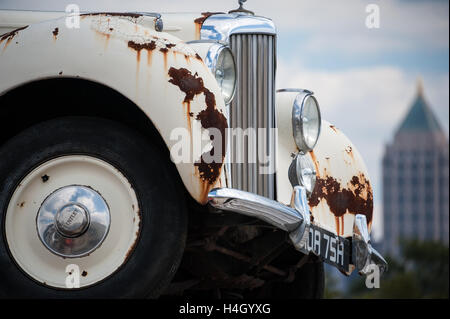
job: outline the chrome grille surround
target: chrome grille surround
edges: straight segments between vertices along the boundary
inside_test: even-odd
[[[229,154],[226,166],[227,174],[231,179],[230,187],[254,193],[275,200],[275,156],[276,152],[275,145],[276,140],[275,131],[275,80],[276,58],[276,29],[271,19],[245,14],[217,14],[207,18],[203,24],[201,31],[201,40],[214,40],[228,43],[234,55],[238,74],[236,93],[234,98],[229,107],[230,128],[240,128],[254,138],[250,140],[242,135],[234,136],[228,135]],[[264,164],[264,156],[268,156],[268,165]],[[250,128],[255,130],[245,131]]]

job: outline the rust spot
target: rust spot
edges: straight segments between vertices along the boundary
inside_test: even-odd
[[[1,35],[0,36],[0,45],[5,39],[6,41],[4,48],[5,49],[11,41],[17,34],[18,32],[27,28],[28,26],[29,25],[22,27]]]
[[[57,74],[62,75],[63,73],[63,71],[61,71]]]
[[[192,117],[194,116],[194,113],[193,112],[189,112],[189,116]]]
[[[133,41],[128,41],[128,47],[129,47],[139,52],[140,51],[143,49],[148,50],[153,50],[156,48],[156,44],[155,41],[152,41],[144,43],[137,43]]]
[[[16,206],[19,206],[21,208],[23,208],[25,204],[25,200],[24,202],[21,202],[21,203]]]
[[[42,182],[45,183],[49,180],[50,177],[47,175],[43,175],[42,177],[41,175]]]
[[[110,27],[109,30],[111,33],[114,29]]]
[[[203,61],[201,57],[199,57],[201,56],[196,53],[195,56],[195,58],[201,61]]]
[[[331,212],[337,217],[342,217],[345,213],[358,214],[364,214],[366,217],[369,224],[372,220],[373,208],[373,195],[371,186],[367,178],[362,173],[358,176],[353,176],[349,183],[344,187],[334,178],[330,176],[327,176],[323,178],[317,178],[316,184],[309,200],[310,207],[316,207],[322,199],[326,201]]]
[[[345,149],[346,153],[353,159],[353,155],[352,148],[351,146],[347,146]]]
[[[333,125],[328,126],[334,131],[337,133],[337,128]]]
[[[81,275],[84,277],[86,277],[88,275],[87,271],[84,270]]]
[[[171,78],[169,82],[177,86],[185,93],[185,97],[183,103],[190,103],[193,99],[195,95],[204,94],[205,100],[206,108],[197,114],[196,119],[200,121],[203,128],[207,129],[211,128],[215,128],[219,130],[221,134],[221,140],[214,139],[212,134],[210,137],[212,141],[212,149],[208,152],[210,156],[214,156],[216,150],[220,147],[222,160],[218,163],[213,160],[211,163],[206,162],[204,158],[207,154],[202,154],[200,161],[194,164],[198,169],[201,179],[206,182],[205,189],[208,188],[207,184],[211,185],[214,184],[219,176],[225,154],[225,131],[228,126],[226,118],[220,111],[216,109],[216,103],[214,94],[208,89],[204,87],[203,79],[196,73],[194,75],[188,70],[184,68],[178,69],[171,67],[168,73]]]
[[[177,45],[175,44],[174,44],[168,43],[170,44],[166,44],[166,48],[169,49]]]
[[[198,76],[196,72],[193,76],[190,71],[184,68],[178,69],[171,67],[168,72],[168,73],[171,78],[169,82],[179,87],[181,91],[185,92],[185,97],[183,102],[190,102],[193,100],[194,96],[199,94],[204,93],[205,89],[202,78]]]
[[[196,28],[196,39],[200,39],[200,34],[201,28],[205,20],[210,16],[216,14],[221,14],[224,12],[203,12],[201,17],[195,19],[194,21]]]
[[[167,53],[168,51],[168,49],[166,48],[160,48],[160,51],[164,53]]]
[[[52,32],[54,40],[58,39],[57,38],[58,32],[59,34],[59,29],[56,27]]]

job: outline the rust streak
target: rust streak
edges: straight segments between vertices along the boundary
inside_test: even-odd
[[[151,50],[147,50],[147,65],[150,66],[152,62],[152,52]]]
[[[334,131],[337,133],[337,128],[333,125],[328,126]]]
[[[167,70],[168,66],[167,55],[167,51],[169,50],[165,49],[160,49],[160,50],[163,54],[164,66],[164,70]]]
[[[312,149],[310,152],[310,155],[314,164],[316,172],[317,177],[320,177],[320,175],[319,162],[318,162],[314,152]]]
[[[28,26],[21,27],[4,34],[0,35],[0,45],[5,39],[6,41],[5,45],[3,49],[7,49],[6,48],[12,40],[18,33],[18,32],[27,28]]]
[[[210,136],[212,143],[212,149],[207,153],[202,154],[200,161],[194,164],[198,169],[200,177],[205,183],[203,193],[207,194],[208,184],[213,185],[217,180],[219,176],[225,154],[225,131],[228,126],[226,118],[220,111],[216,109],[216,102],[214,94],[204,86],[203,79],[195,73],[194,75],[188,70],[184,68],[178,69],[171,67],[168,73],[171,78],[169,82],[177,86],[185,93],[185,97],[183,103],[191,102],[196,95],[203,94],[205,98],[206,108],[197,114],[196,119],[200,121],[203,128],[207,129],[211,128],[215,128],[219,130],[221,134],[221,140],[213,139],[213,135]],[[214,156],[217,150],[221,149],[221,162],[214,161],[210,162],[205,160],[206,155]],[[190,115],[190,111],[188,111],[188,119]]]
[[[201,28],[205,20],[210,16],[216,14],[221,14],[224,12],[203,12],[201,17],[195,19],[194,21],[196,29],[195,32],[196,38],[197,40],[201,38],[200,37]]]
[[[141,50],[145,49],[146,51],[147,49],[147,63],[151,65],[151,54],[154,49],[156,49],[156,45],[155,41],[152,41],[144,43],[137,43],[133,41],[128,41],[128,47],[133,49],[135,50],[137,54],[136,59],[137,57],[138,67],[139,67],[140,58]]]
[[[138,242],[140,236],[141,230],[141,226],[142,216],[140,210],[138,209],[137,213],[139,217],[138,228],[138,229],[136,233],[136,238],[129,250],[127,252],[125,257],[124,262],[128,261],[136,246]],[[133,222],[135,222],[135,218],[134,217]]]

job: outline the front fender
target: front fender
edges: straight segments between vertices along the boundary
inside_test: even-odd
[[[89,14],[81,16],[79,28],[67,28],[65,22],[65,18],[34,24],[2,36],[0,43],[0,95],[25,83],[55,77],[75,77],[100,83],[117,91],[139,106],[151,120],[169,149],[178,144],[190,153],[187,161],[176,163],[176,167],[186,188],[195,200],[206,204],[208,191],[214,187],[220,187],[222,182],[222,163],[215,165],[201,162],[196,164],[204,150],[193,147],[193,137],[200,136],[208,130],[208,123],[219,123],[219,129],[224,130],[227,126],[223,100],[215,78],[194,49],[171,34],[155,31],[153,18],[134,14]]]
[[[333,232],[338,235],[345,237],[351,237],[353,233],[353,225],[356,214],[362,214],[366,216],[370,232],[373,212],[373,192],[365,163],[357,149],[344,133],[328,122],[323,119],[321,134],[315,148],[309,154],[315,166],[317,179],[315,187],[308,200],[314,223]],[[277,200],[286,204],[290,203],[293,190],[288,177],[288,170],[295,154],[299,151],[293,138],[292,131],[292,107],[298,92],[278,92],[276,101],[278,134],[277,175]]]

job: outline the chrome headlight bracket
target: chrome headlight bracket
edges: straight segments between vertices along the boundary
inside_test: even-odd
[[[306,191],[308,196],[313,192],[316,181],[316,172],[314,164],[311,158],[306,154],[299,152],[295,157],[290,166],[288,172],[288,176],[292,186],[295,188],[298,185],[303,186]]]
[[[370,242],[370,237],[367,224],[366,216],[358,213],[355,217],[353,228],[352,245],[352,249],[353,263],[356,268],[361,275],[366,275],[371,272],[370,265],[375,265],[379,268],[380,275],[387,271],[388,266],[386,261],[372,246]]]

